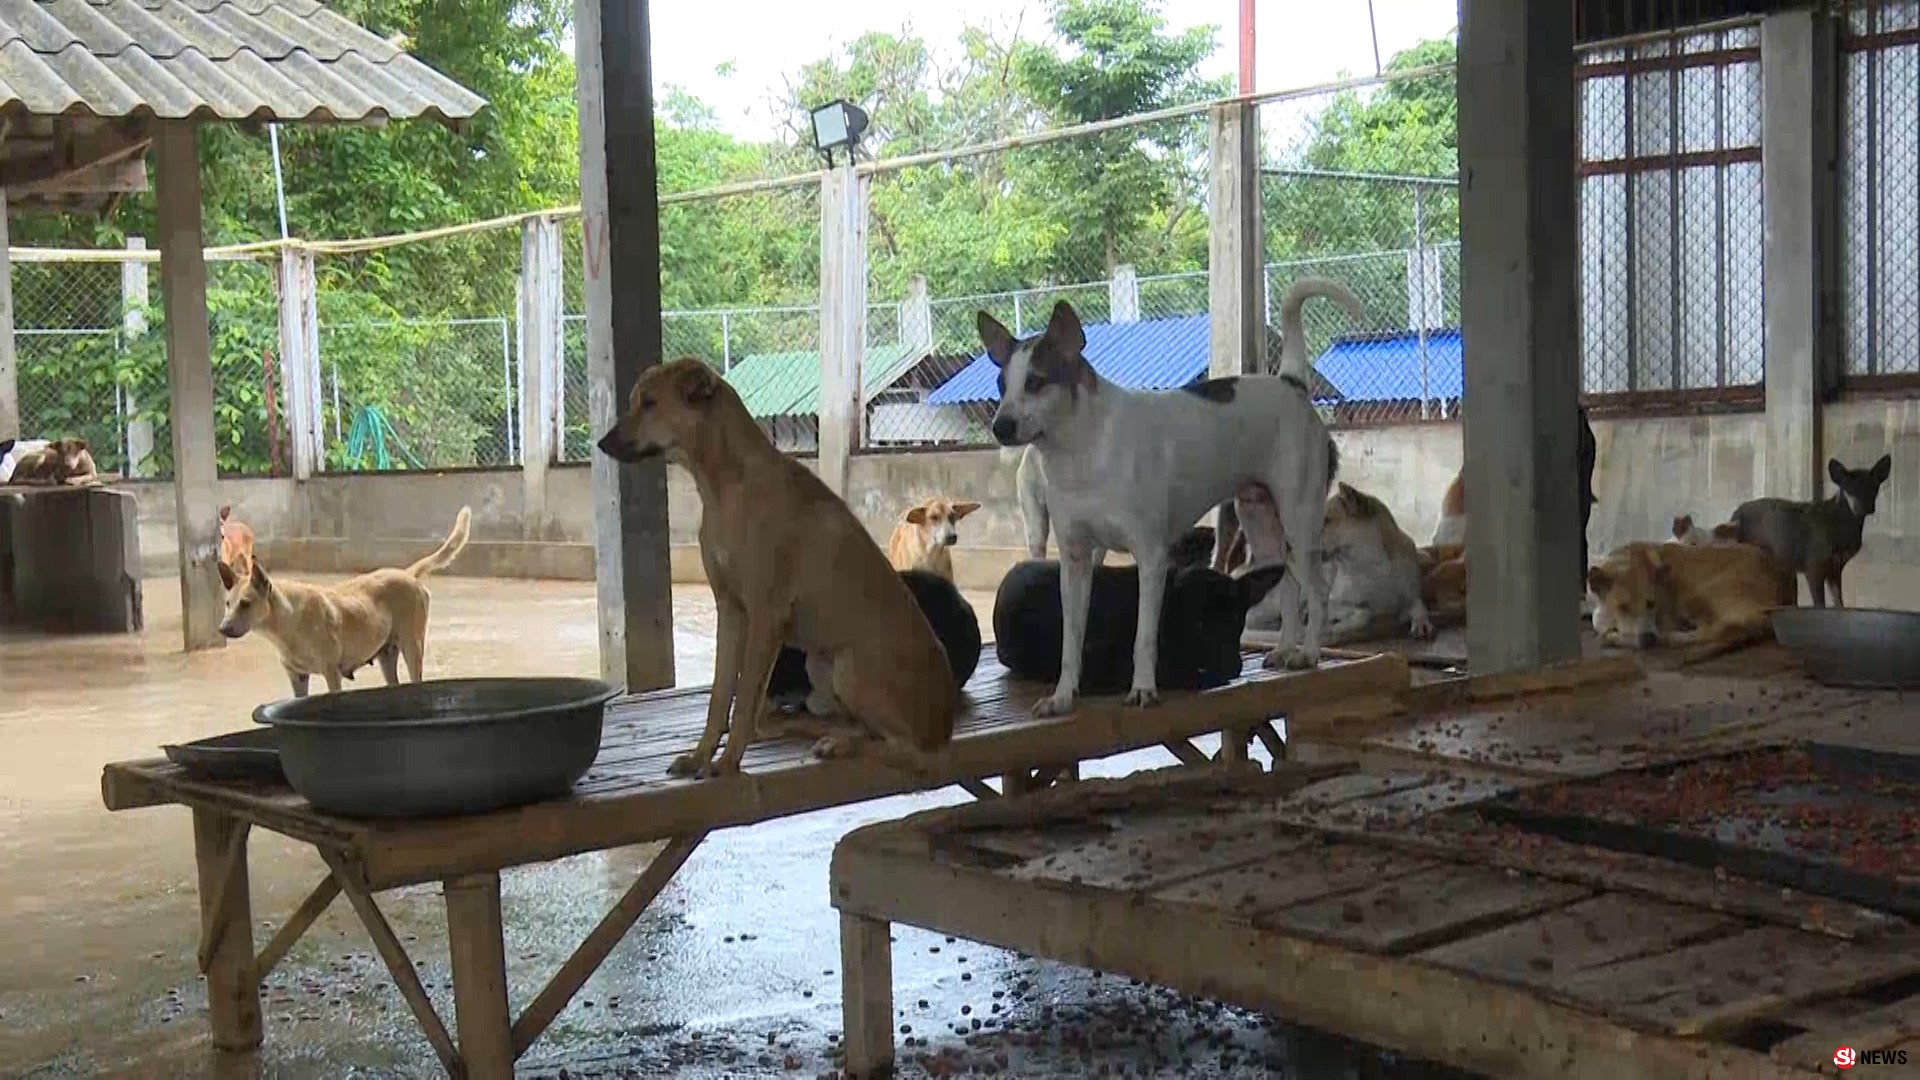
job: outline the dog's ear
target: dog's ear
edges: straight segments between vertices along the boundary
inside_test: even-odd
[[[88,441],[84,438],[76,438],[71,440],[73,452],[75,453],[86,452],[90,449]]]
[[[219,576],[224,590],[232,590],[237,582],[237,578],[232,568],[223,560],[216,560]]]
[[[1890,477],[1891,455],[1883,455],[1875,464],[1872,469],[1873,479],[1878,483],[1883,483]]]
[[[1085,346],[1084,330],[1079,317],[1066,300],[1057,301],[1051,313],[1046,333],[1049,340],[1057,346],[1064,346],[1074,355],[1079,355]]]
[[[987,354],[996,366],[1003,367],[1010,361],[1015,343],[1013,337],[1006,327],[984,310],[978,310],[976,319],[978,334]]]
[[[912,507],[907,513],[905,519],[908,523],[918,526],[926,524],[927,507],[922,504]]]
[[[964,501],[953,504],[951,511],[951,519],[955,521],[961,520],[972,513],[980,509],[981,505],[977,502]]]
[[[1614,577],[1611,571],[1603,566],[1594,566],[1589,568],[1587,576],[1587,585],[1593,594],[1604,597],[1614,584]]]
[[[256,590],[263,594],[271,590],[271,582],[261,562],[257,558],[252,561],[250,577],[251,583]]]
[[[1837,485],[1844,482],[1847,471],[1841,462],[1837,459],[1829,459],[1828,468],[1829,478]]]
[[[697,363],[684,369],[675,381],[676,391],[688,405],[703,406],[712,400],[716,392],[719,379],[713,369],[704,363]]]
[[[231,505],[226,505],[219,508],[218,515],[219,520],[224,523],[228,520],[231,512]]]

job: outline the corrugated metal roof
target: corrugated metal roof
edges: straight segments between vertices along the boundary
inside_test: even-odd
[[[449,123],[469,118],[485,104],[484,100],[367,30],[309,0],[0,0],[0,107],[21,107],[33,114],[133,118],[311,121],[430,117]]]
[[[1211,344],[1209,317],[1204,314],[1129,323],[1085,324],[1086,357],[1102,378],[1132,390],[1165,390],[1185,385],[1207,371]],[[1421,399],[1418,336],[1410,331],[1403,334],[1373,335],[1338,340],[1314,365],[1318,378],[1314,395],[1321,403]],[[997,370],[984,352],[926,398],[929,405],[962,405],[998,401]],[[1429,330],[1427,348],[1429,397],[1458,397],[1462,378],[1460,335],[1458,329]],[[1277,355],[1278,335],[1269,341],[1269,356]]]
[[[1459,329],[1431,329],[1426,334],[1424,394],[1419,336],[1415,331],[1360,337],[1347,337],[1336,341],[1315,363],[1318,373],[1338,390],[1341,403],[1403,401],[1459,398],[1463,392],[1463,347]]]
[[[1124,323],[1095,323],[1082,326],[1086,337],[1084,354],[1101,377],[1125,388],[1151,390],[1172,389],[1186,384],[1208,369],[1210,348],[1210,316],[1202,314]],[[998,372],[991,359],[983,353],[926,398],[929,405],[955,405],[998,401]]]
[[[752,416],[762,419],[787,416],[815,416],[819,411],[821,358],[817,351],[798,351],[747,355],[735,363],[725,377],[742,398]],[[863,392],[869,398],[889,387],[925,356],[927,350],[895,345],[870,346],[863,360]]]

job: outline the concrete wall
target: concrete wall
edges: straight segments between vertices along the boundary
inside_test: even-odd
[[[218,498],[255,529],[268,567],[313,572],[348,571],[409,562],[440,542],[462,503],[473,507],[473,544],[452,573],[590,579],[592,571],[589,470],[579,466],[557,466],[548,473],[547,508],[551,540],[524,540],[521,476],[516,470],[320,477],[300,485],[290,480],[225,480]],[[1597,421],[1596,505],[1589,538],[1596,553],[1633,539],[1664,539],[1676,514],[1690,513],[1705,524],[1724,520],[1736,505],[1761,493],[1766,473],[1764,416],[1749,414]],[[898,512],[929,494],[978,500],[984,508],[964,522],[954,564],[964,586],[990,588],[1025,546],[1014,486],[1017,455],[996,448],[854,457],[851,467],[851,506],[882,545]],[[1904,561],[1920,557],[1920,400],[1850,400],[1826,407],[1828,453],[1857,468],[1891,452],[1895,466],[1867,532],[1867,555]],[[1461,461],[1460,428],[1452,423],[1337,432],[1344,480],[1383,498],[1417,541],[1426,542],[1437,520],[1440,499]],[[174,565],[173,492],[165,483],[136,483],[144,568],[149,575],[171,573]],[[675,469],[670,473],[669,504],[677,580],[700,580],[697,546],[699,500],[689,477]]]

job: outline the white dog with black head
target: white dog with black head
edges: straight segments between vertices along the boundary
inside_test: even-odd
[[[1160,392],[1130,391],[1100,378],[1083,354],[1086,336],[1071,306],[1061,301],[1040,336],[1018,339],[983,310],[977,316],[979,335],[999,374],[999,402],[991,428],[997,441],[1006,446],[1031,445],[1043,467],[1046,506],[1061,551],[1063,631],[1061,675],[1052,695],[1035,704],[1036,716],[1071,713],[1078,691],[1096,551],[1129,551],[1141,570],[1130,706],[1157,704],[1157,633],[1170,545],[1206,512],[1252,484],[1270,491],[1284,536],[1274,544],[1306,595],[1304,646],[1297,612],[1282,615],[1279,644],[1267,658],[1267,665],[1303,669],[1318,665],[1327,598],[1320,553],[1326,500],[1337,463],[1336,451],[1302,380],[1284,375],[1219,378]],[[1328,296],[1357,316],[1359,304],[1341,284],[1319,278],[1295,283],[1283,301],[1281,371],[1303,370],[1305,343],[1298,322],[1305,297]]]

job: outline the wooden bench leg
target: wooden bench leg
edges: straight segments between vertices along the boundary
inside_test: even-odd
[[[484,872],[446,880],[443,884],[455,1000],[456,1027],[461,1057],[470,1080],[513,1080],[515,1058],[507,992],[500,899],[500,880],[497,872]]]
[[[1218,763],[1228,766],[1245,766],[1249,761],[1249,746],[1252,736],[1251,730],[1245,726],[1227,728],[1221,732],[1221,747],[1217,759]]]
[[[192,817],[206,969],[207,993],[217,1076],[246,1075],[254,1071],[257,1051],[263,1040],[263,1025],[255,970],[246,844],[249,825],[230,815],[206,809],[194,809]]]
[[[841,912],[843,1007],[848,1074],[855,1080],[875,1080],[891,1076],[894,1059],[890,923]]]

